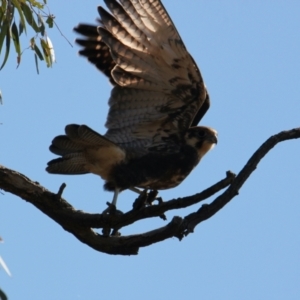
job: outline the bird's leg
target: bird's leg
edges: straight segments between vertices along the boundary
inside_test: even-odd
[[[149,194],[148,192],[148,197],[147,201],[151,204],[154,200],[156,200],[160,203],[162,202],[162,198],[161,197],[157,197],[158,193],[158,191],[154,190],[150,190]],[[141,194],[146,193],[144,192],[148,190],[147,189],[141,190],[135,187],[130,187],[132,188],[128,188],[132,191],[137,193],[141,195]]]
[[[110,213],[114,213],[116,212],[116,208],[117,200],[119,194],[121,190],[119,188],[115,188],[113,198],[111,203],[107,202],[108,207],[103,211],[103,214]]]
[[[124,213],[116,209],[117,199],[121,189],[117,188],[115,188],[113,198],[111,203],[107,202],[108,207],[101,213],[103,214],[105,214],[120,215]],[[121,228],[115,228],[103,227],[102,232],[103,235],[106,236],[111,236],[109,235],[115,236],[119,236],[121,235],[119,231],[117,231]]]
[[[128,189],[136,193],[141,194],[143,191],[135,187],[132,187]]]
[[[116,208],[117,200],[118,196],[120,192],[120,189],[119,188],[115,188],[114,193],[113,200],[112,201],[112,205],[115,205]]]

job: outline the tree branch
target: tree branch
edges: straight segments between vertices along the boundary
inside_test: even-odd
[[[65,187],[64,183],[60,188],[58,193],[52,193],[37,183],[32,181],[22,174],[4,167],[0,165],[0,188],[17,196],[32,204],[59,224],[66,230],[74,235],[77,239],[98,251],[110,254],[117,254],[128,255],[137,254],[140,247],[145,247],[172,237],[177,237],[181,240],[185,236],[192,232],[197,225],[203,221],[211,217],[221,209],[232,199],[237,195],[239,190],[254,170],[262,158],[278,143],[287,140],[300,138],[300,128],[296,128],[288,131],[281,132],[271,137],[256,151],[236,177],[233,173],[228,172],[226,177],[206,190],[192,196],[175,199],[139,209],[130,211],[122,215],[114,214],[107,215],[103,214],[91,214],[76,210],[65,200],[61,196]],[[210,204],[205,204],[195,212],[188,215],[183,218],[179,217],[175,217],[167,225],[152,231],[137,235],[123,236],[110,236],[103,234],[96,233],[92,228],[102,228],[109,233],[111,228],[116,232],[121,228],[142,219],[160,216],[167,211],[187,207],[198,203],[210,197],[226,187],[229,187]]]

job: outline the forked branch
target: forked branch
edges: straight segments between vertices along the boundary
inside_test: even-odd
[[[210,218],[221,209],[238,194],[239,190],[254,170],[262,158],[277,144],[282,141],[300,138],[300,128],[296,128],[288,131],[283,131],[269,138],[252,156],[236,177],[232,172],[227,172],[227,176],[223,179],[209,188],[195,195],[171,200],[155,205],[144,207],[137,210],[132,210],[124,214],[92,214],[83,212],[75,209],[65,200],[61,196],[66,185],[62,185],[58,193],[53,193],[47,190],[36,182],[17,172],[0,165],[0,188],[17,196],[32,204],[67,230],[84,243],[98,251],[110,254],[132,255],[137,254],[140,247],[145,247],[172,237],[177,237],[181,240],[185,236],[192,232],[199,223]],[[183,217],[175,217],[167,225],[152,231],[141,234],[126,236],[100,234],[94,231],[93,228],[102,228],[104,232],[109,232],[113,228],[115,233],[121,228],[129,225],[146,218],[158,217],[170,210],[184,208],[198,203],[212,196],[227,187],[225,191],[209,204],[204,204],[195,212]]]

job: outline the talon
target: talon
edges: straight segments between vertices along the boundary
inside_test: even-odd
[[[108,207],[101,213],[103,214],[115,214],[116,212],[116,206],[113,204],[108,202],[106,203]]]
[[[106,204],[109,206],[101,213],[104,214],[116,215],[120,215],[125,214],[121,211],[116,209],[116,206],[114,204],[107,202]]]
[[[133,204],[133,209],[136,210],[137,210],[143,207],[147,204],[148,194],[147,189],[144,189],[136,199]]]
[[[162,199],[160,198],[161,197],[157,198],[158,192],[157,190],[151,190],[148,195],[147,202],[149,205],[152,205],[154,201],[160,199],[158,198]]]

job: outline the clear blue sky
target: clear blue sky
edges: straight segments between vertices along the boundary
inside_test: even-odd
[[[111,256],[94,251],[81,243],[30,204],[8,193],[0,194],[0,234],[5,241],[0,247],[0,254],[14,275],[10,278],[0,269],[0,286],[12,300],[25,299],[39,300],[114,299],[299,299],[300,289],[300,140],[294,140],[280,144],[268,154],[234,200],[216,215],[196,228],[195,232],[181,242],[174,238],[147,248],[141,248],[138,256],[126,257]],[[210,93],[212,105],[202,124],[211,126],[219,132],[219,142],[180,187],[160,193],[165,200],[196,193],[224,177],[227,170],[238,172],[253,152],[270,136],[282,130],[300,126],[300,36],[300,1],[225,1],[165,0],[164,3],[187,47],[200,68]],[[39,76],[35,71],[33,55],[29,50],[24,53],[22,64],[17,71],[13,54],[0,76],[0,86],[5,103],[0,107],[1,137],[0,164],[22,172],[55,193],[63,181],[68,185],[63,195],[75,208],[90,212],[101,212],[113,195],[103,191],[101,179],[93,175],[73,176],[48,175],[44,170],[47,162],[54,157],[48,150],[52,137],[62,133],[66,124],[73,123],[86,124],[103,134],[108,107],[107,102],[111,87],[105,78],[83,58],[77,56],[78,47],[71,48],[55,29],[48,32],[56,50],[57,62],[51,70],[41,65]],[[76,36],[71,29],[80,22],[93,23],[97,15],[96,6],[102,4],[101,0],[83,1],[48,1],[62,32],[73,42]],[[143,232],[166,224],[160,219],[153,219],[122,230],[123,234]],[[126,191],[119,199],[120,210],[129,210],[135,195]],[[167,214],[168,220],[174,215],[184,216],[199,206]]]

